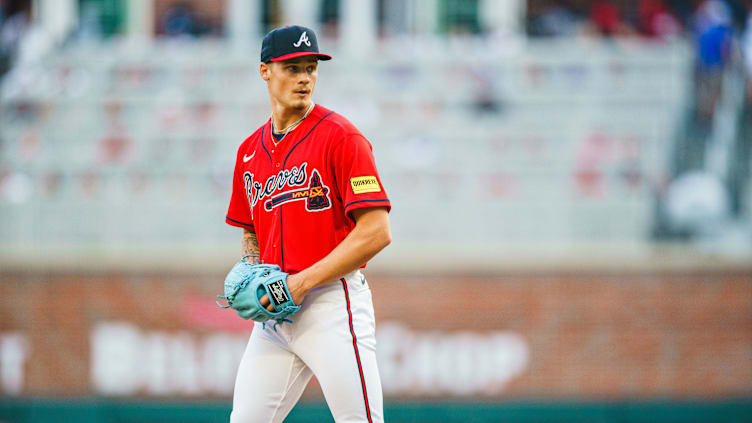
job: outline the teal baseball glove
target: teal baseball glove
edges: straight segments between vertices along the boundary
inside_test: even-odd
[[[221,308],[233,308],[241,318],[262,322],[270,320],[274,320],[278,323],[286,321],[291,322],[288,318],[297,312],[301,307],[293,303],[287,284],[288,274],[281,271],[279,266],[266,264],[253,264],[245,260],[249,257],[259,257],[256,255],[245,256],[237,263],[236,263],[228,274],[224,282],[224,295],[218,295],[218,298],[226,300],[227,304],[217,303]],[[267,294],[275,311],[270,311],[261,305],[259,300]]]

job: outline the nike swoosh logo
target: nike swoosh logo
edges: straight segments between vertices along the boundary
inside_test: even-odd
[[[254,157],[255,153],[255,150],[254,153],[249,156],[248,156],[244,154],[243,161],[245,163],[252,159]]]

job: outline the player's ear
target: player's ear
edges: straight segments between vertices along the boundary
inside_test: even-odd
[[[259,71],[261,76],[264,81],[269,81],[270,75],[269,75],[271,71],[270,67],[267,63],[261,62],[260,65]]]

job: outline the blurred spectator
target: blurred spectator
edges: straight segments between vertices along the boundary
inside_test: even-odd
[[[618,7],[610,0],[596,0],[591,4],[589,12],[589,23],[593,30],[597,33],[607,37],[627,34],[632,31],[622,17],[622,14]]]
[[[746,20],[748,28],[752,22],[752,0],[746,0],[746,19],[738,18],[741,3],[736,0],[703,0],[698,6],[692,18],[691,26],[696,48],[695,87],[695,110],[689,125],[688,137],[680,143],[680,147],[677,151],[679,180],[694,171],[709,178],[715,174],[724,174],[724,179],[713,183],[723,184],[724,193],[729,195],[723,209],[726,214],[737,218],[745,214],[748,201],[752,136],[752,88],[749,81],[752,74],[752,38],[749,27],[740,38],[740,29],[745,26],[742,22]],[[715,128],[717,109],[722,100],[727,107],[725,113],[740,116],[738,131],[731,145],[726,146],[728,159],[722,165],[705,158],[713,148],[719,148],[717,144],[709,145],[717,133],[724,131],[722,124]],[[726,84],[733,84],[742,68],[745,68],[746,94],[744,101],[737,106]],[[743,52],[744,66],[740,67],[738,51]]]
[[[319,9],[319,22],[321,23],[322,31],[321,30],[322,37],[332,38],[336,38],[339,28],[340,13],[339,0],[321,0],[321,5]],[[382,8],[383,4],[381,4]]]
[[[733,213],[738,216],[743,215],[746,211],[748,215],[752,212],[752,198],[750,198],[752,177],[752,0],[746,0],[747,12],[745,31],[742,37],[741,42],[746,83],[745,98],[742,109],[742,114],[736,148],[732,156],[732,166],[730,182],[730,189],[733,201],[732,206]]]
[[[186,2],[181,2],[170,7],[164,14],[161,20],[161,25],[160,32],[170,37],[189,36],[199,35],[201,31],[199,22],[190,3]]]
[[[637,34],[647,38],[662,39],[671,39],[681,34],[695,7],[688,0],[641,0],[634,2],[623,0],[529,0],[527,29],[530,36],[574,36],[583,29],[588,33],[611,37]]]
[[[9,70],[12,62],[17,54],[22,37],[27,31],[29,26],[30,12],[31,5],[29,0],[0,0],[0,76]]]
[[[105,134],[98,140],[96,148],[96,159],[99,164],[104,166],[113,165],[120,165],[127,164],[133,156],[133,143],[126,130],[126,126],[122,121],[122,105],[117,100],[106,103],[104,108],[107,124],[107,129]]]
[[[746,26],[747,17],[748,13],[748,9],[747,0],[725,0],[728,7],[731,15],[732,23],[733,28],[741,34],[744,30]]]
[[[226,9],[226,1],[222,0],[207,1],[193,0],[155,0],[157,19],[157,33],[168,37],[188,37],[221,36],[223,31],[224,14]]]
[[[744,56],[744,60],[747,78],[747,103],[752,103],[752,0],[747,0],[748,14],[746,20],[746,28],[742,40],[742,51]]]
[[[723,0],[705,0],[698,8],[693,18],[693,29],[697,51],[697,110],[701,118],[709,119],[713,113],[721,92],[722,75],[729,58],[732,33],[730,8]]]
[[[705,158],[707,146],[713,131],[713,117],[716,105],[721,97],[724,68],[729,57],[731,37],[730,13],[726,3],[720,0],[701,0],[690,19],[690,27],[696,53],[693,90],[693,105],[687,120],[686,136],[680,138],[674,154],[675,164],[674,174],[680,175],[686,172],[705,168]]]
[[[694,30],[697,41],[700,65],[707,69],[718,68],[724,66],[728,57],[732,31],[731,22],[731,12],[727,3],[721,0],[705,0],[698,8],[694,16]]]
[[[664,0],[664,2],[672,13],[685,28],[687,27],[695,10],[702,0]]]
[[[552,36],[554,37],[575,35],[581,25],[583,18],[570,3],[569,1],[550,1],[538,8],[530,10],[530,15],[528,26],[528,33],[532,36]]]
[[[102,37],[103,33],[102,27],[100,21],[100,17],[96,5],[90,2],[81,5],[79,21],[78,36],[84,39],[97,39]]]
[[[682,28],[680,22],[671,13],[663,0],[640,0],[638,6],[638,29],[641,34],[648,37],[663,39],[667,39],[672,38],[680,34]]]

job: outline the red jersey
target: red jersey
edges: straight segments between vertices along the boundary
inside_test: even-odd
[[[293,273],[302,271],[327,255],[348,235],[356,224],[349,212],[362,207],[386,207],[389,211],[391,206],[377,171],[370,143],[346,118],[317,104],[306,119],[276,145],[272,135],[269,120],[242,143],[238,149],[233,180],[233,189],[226,220],[228,224],[255,231],[260,249],[260,257],[264,263],[277,264],[286,272]]]

